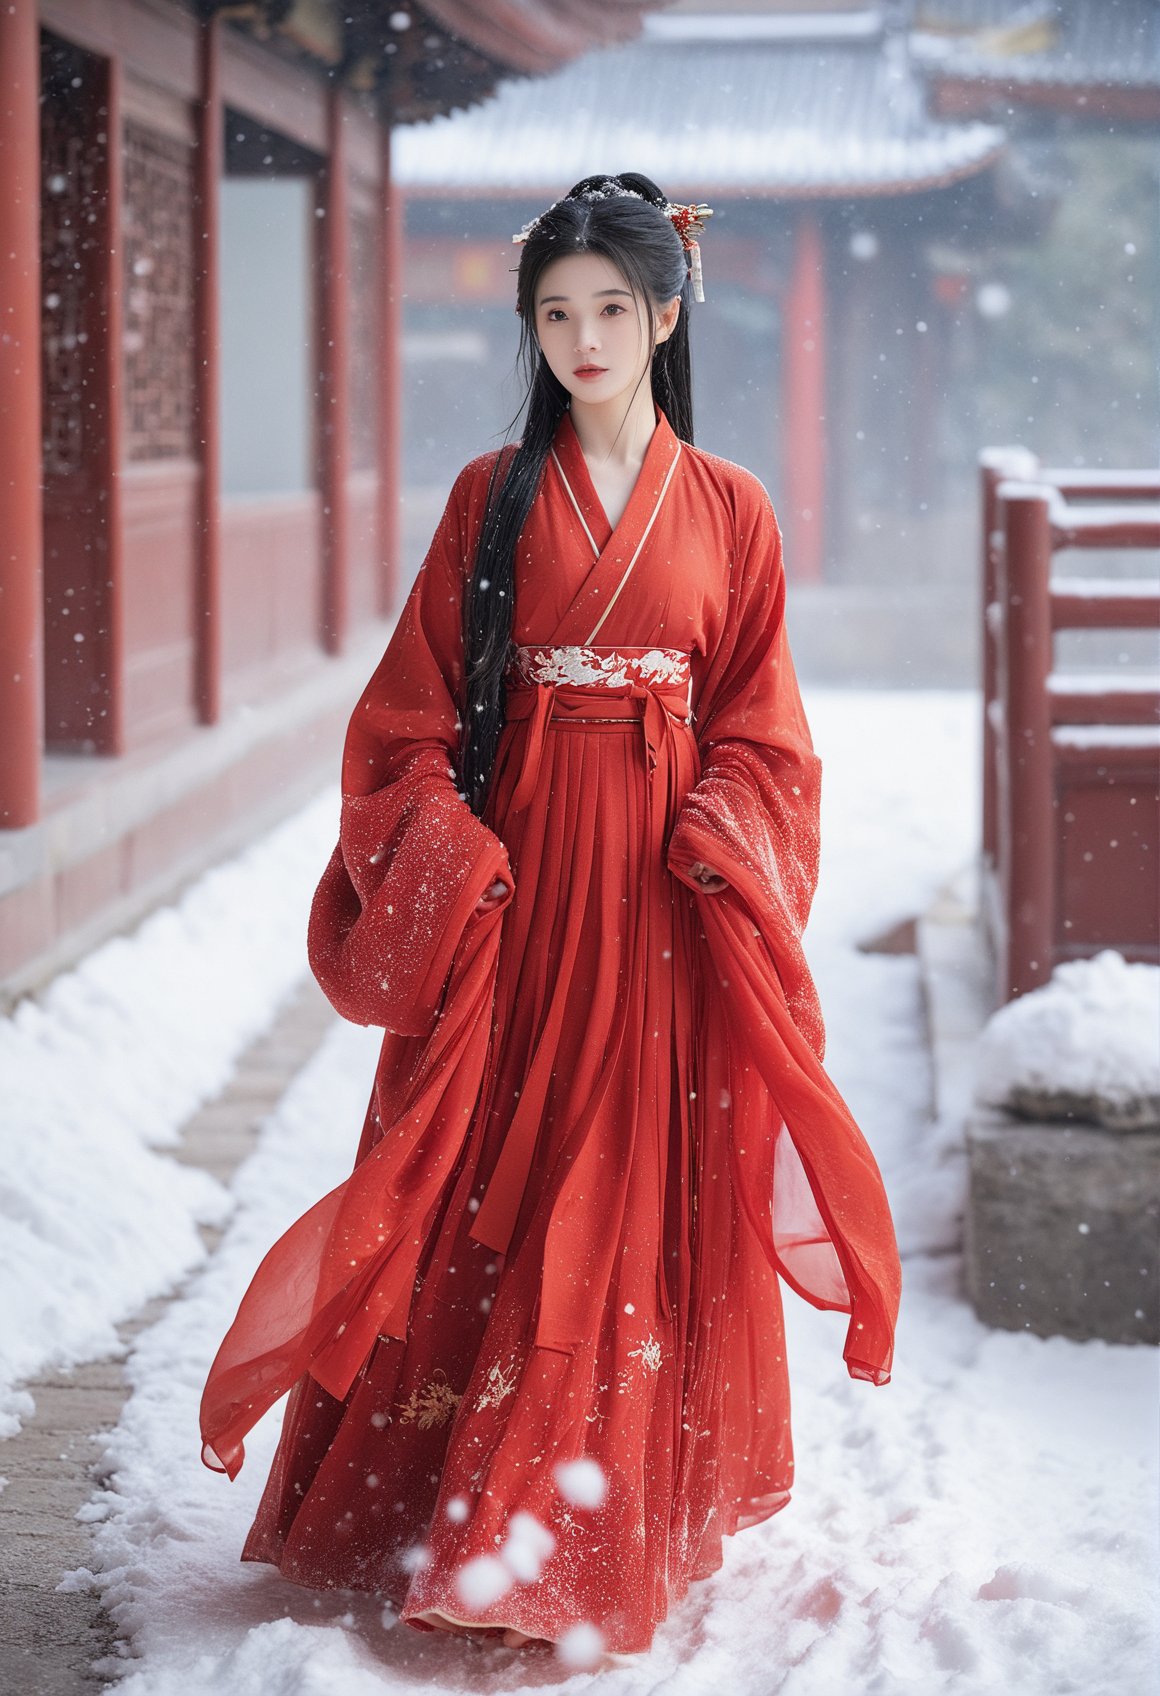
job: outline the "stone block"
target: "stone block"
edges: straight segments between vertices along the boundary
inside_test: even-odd
[[[967,1291],[980,1318],[987,1324],[1041,1335],[1154,1344],[1160,1342],[1160,1133],[1125,1134],[1086,1125],[1033,1123],[977,1106],[966,1123],[969,1182],[964,1244]]]

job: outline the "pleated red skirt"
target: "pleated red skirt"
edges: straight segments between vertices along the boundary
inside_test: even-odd
[[[344,1401],[304,1376],[289,1395],[279,1447],[241,1558],[272,1563],[298,1584],[379,1592],[416,1626],[430,1613],[556,1640],[582,1621],[596,1625],[611,1651],[640,1651],[689,1584],[721,1565],[723,1536],[765,1519],[787,1503],[794,1474],[780,1284],[738,1204],[722,1134],[729,1114],[701,1115],[698,1099],[722,1086],[722,1058],[705,1051],[693,963],[700,897],[668,872],[659,846],[683,797],[680,785],[660,795],[640,717],[600,722],[598,700],[589,715],[548,720],[531,800],[512,810],[530,735],[527,718],[505,725],[485,819],[507,845],[516,886],[503,926],[488,1073],[455,1175],[428,1221],[406,1341],[381,1337]],[[512,1516],[524,1513],[547,1532],[531,1562],[509,1559]],[[581,1458],[600,1466],[603,1490],[575,1490],[558,1468]],[[486,1242],[470,1234],[491,1214]],[[498,1216],[507,1252],[494,1248]]]

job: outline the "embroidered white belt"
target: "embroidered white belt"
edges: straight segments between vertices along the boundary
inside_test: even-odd
[[[687,687],[691,678],[690,656],[685,652],[668,648],[564,646],[516,646],[513,663],[514,674],[523,682],[606,689],[621,688],[639,682]]]

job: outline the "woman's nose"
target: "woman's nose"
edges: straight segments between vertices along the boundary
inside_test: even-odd
[[[588,351],[600,346],[599,334],[595,325],[581,325],[578,329],[575,345],[577,352]]]

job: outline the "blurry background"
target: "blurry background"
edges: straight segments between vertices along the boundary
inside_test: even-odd
[[[980,443],[1028,442],[1049,465],[1154,464],[1160,443],[1157,323],[1160,187],[1155,6],[1094,0],[1029,7],[1002,0],[915,0],[885,6],[678,2],[646,17],[640,39],[587,54],[550,77],[509,82],[485,105],[401,132],[396,167],[407,197],[404,453],[408,566],[419,559],[453,474],[466,459],[501,440],[523,397],[513,377],[513,231],[592,170],[644,170],[675,200],[706,199],[716,211],[702,244],[707,300],[692,311],[696,436],[702,447],[747,465],[767,483],[785,532],[799,670],[833,682],[968,683],[977,671],[976,458]]]
[[[1069,472],[1156,467],[1160,440],[1160,12],[1154,0],[674,0],[522,0],[499,9],[469,0],[106,0],[22,0],[0,13],[0,60],[12,99],[1,114],[0,275],[8,329],[0,345],[0,424],[9,475],[0,493],[0,984],[15,995],[274,821],[333,774],[348,713],[383,648],[461,465],[518,430],[513,232],[592,171],[643,170],[672,198],[715,207],[703,241],[706,301],[691,308],[697,442],[764,480],[785,532],[791,643],[804,682],[858,688],[984,685],[980,454],[1021,443],[1041,467]],[[1124,679],[1155,661],[1144,615],[1130,629],[1059,629],[1058,660]],[[1056,549],[1055,574],[1155,575],[1156,550]]]

